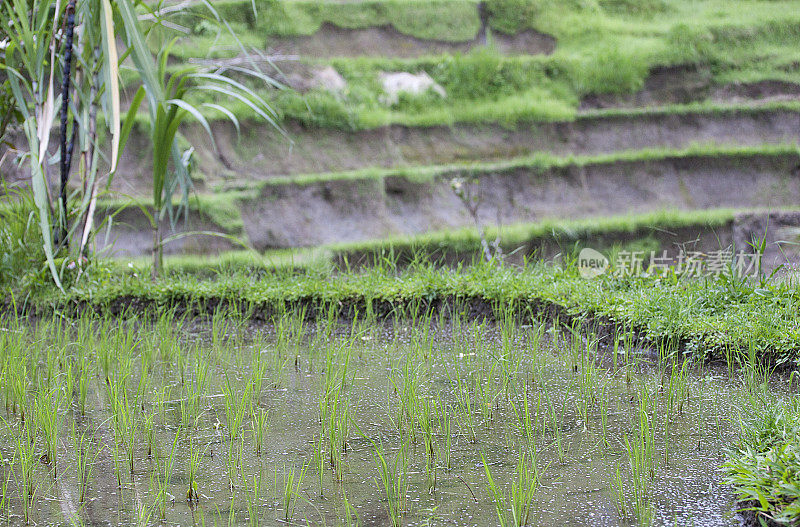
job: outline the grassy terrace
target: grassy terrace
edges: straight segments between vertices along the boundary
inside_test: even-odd
[[[796,63],[800,55],[800,18],[790,1],[738,1],[706,0],[702,2],[674,0],[559,2],[539,0],[495,0],[487,2],[489,31],[512,34],[531,29],[554,36],[558,42],[553,55],[503,57],[489,48],[462,55],[445,55],[411,59],[343,57],[308,64],[332,65],[349,83],[343,94],[314,90],[302,96],[292,91],[264,92],[282,118],[298,120],[309,125],[353,129],[371,128],[393,123],[417,126],[457,122],[515,122],[521,120],[560,120],[573,118],[581,98],[589,94],[629,94],[641,89],[653,67],[684,65],[704,71],[710,84],[721,85],[772,80],[800,83]],[[266,50],[272,37],[313,35],[323,22],[342,28],[391,26],[402,33],[425,39],[466,41],[474,38],[481,26],[475,1],[393,2],[361,2],[347,5],[297,1],[269,2],[257,0],[255,16],[249,0],[214,3],[238,35],[239,43],[213,29],[207,20],[187,14],[182,16],[182,23],[192,34],[181,38],[175,52],[182,58],[238,55],[242,46]],[[380,71],[425,71],[448,91],[445,99],[429,94],[402,98],[390,107],[380,102],[381,90],[377,76]],[[152,34],[153,49],[159,48],[169,32],[160,30]]]
[[[430,232],[424,235],[391,237],[362,242],[333,244],[321,247],[271,250],[261,253],[245,250],[226,252],[216,256],[176,255],[165,258],[165,270],[180,275],[187,274],[203,276],[234,273],[256,273],[295,269],[331,269],[335,265],[352,266],[377,265],[384,259],[395,260],[404,266],[418,258],[432,260],[452,258],[463,262],[465,256],[478,254],[481,244],[480,236],[474,227]],[[567,221],[555,219],[487,228],[485,234],[488,240],[500,239],[500,246],[504,253],[512,255],[517,260],[539,256],[542,247],[555,246],[571,252],[591,240],[595,242],[605,239],[607,243],[596,248],[617,249],[623,245],[626,250],[659,250],[664,249],[653,233],[667,233],[683,229],[712,231],[728,229],[739,211],[730,209],[715,209],[699,211],[662,211],[644,214]],[[135,258],[118,258],[115,263],[122,271],[130,265],[142,276],[147,276],[149,261],[147,257]]]
[[[481,175],[509,173],[519,169],[528,169],[535,173],[542,173],[552,169],[598,165],[611,165],[619,163],[655,162],[695,158],[712,159],[741,159],[744,164],[748,158],[763,157],[779,157],[798,155],[798,147],[793,145],[725,146],[708,144],[692,146],[684,149],[658,148],[614,152],[610,154],[557,156],[542,153],[491,163],[476,163],[430,166],[401,167],[388,169],[374,168],[344,172],[300,175],[285,177],[275,177],[254,183],[235,183],[238,191],[260,191],[275,186],[290,184],[302,185],[326,182],[357,180],[381,180],[391,177],[398,177],[417,182],[428,182],[456,177],[481,177]]]
[[[344,314],[352,315],[355,311],[388,315],[394,310],[416,305],[438,307],[449,302],[476,302],[499,306],[511,304],[538,312],[554,309],[565,317],[588,318],[599,323],[609,322],[637,332],[646,343],[683,343],[683,349],[704,358],[736,361],[754,353],[781,364],[796,362],[800,349],[799,298],[794,280],[747,282],[726,277],[698,281],[674,273],[662,277],[646,276],[624,279],[608,276],[593,281],[580,278],[574,265],[527,264],[521,268],[481,264],[455,269],[444,269],[419,261],[400,270],[389,257],[376,267],[357,272],[311,266],[300,272],[287,268],[256,272],[223,272],[210,279],[179,272],[152,283],[141,270],[97,272],[73,287],[65,300],[39,295],[29,298],[37,308],[78,306],[118,310],[128,306],[176,306],[204,310],[223,302],[251,310],[253,315],[273,313],[284,306],[307,307],[313,312],[331,303],[341,305]]]
[[[754,159],[773,158],[777,160],[798,155],[798,148],[793,145],[771,145],[739,147],[733,146],[698,145],[683,149],[648,149],[599,155],[558,157],[548,154],[538,154],[499,162],[389,168],[373,168],[346,172],[313,174],[275,177],[259,181],[234,181],[215,185],[210,192],[197,193],[189,199],[190,214],[194,213],[218,226],[220,232],[242,236],[244,223],[240,210],[244,203],[266,199],[273,190],[292,185],[315,185],[340,182],[381,182],[388,178],[401,178],[413,183],[421,184],[449,180],[456,177],[469,178],[479,178],[484,175],[497,175],[510,174],[520,169],[529,170],[533,174],[543,174],[550,170],[581,166],[610,165],[621,163],[667,162],[685,159],[730,160],[745,164]],[[100,210],[110,213],[121,208],[135,209],[151,206],[152,200],[144,197],[108,199],[101,202]],[[464,234],[433,234],[433,240],[443,238],[460,239]],[[518,230],[511,229],[510,239],[519,240]],[[696,217],[704,221],[703,212]],[[679,213],[675,217],[685,217]],[[388,240],[388,244],[398,240]]]

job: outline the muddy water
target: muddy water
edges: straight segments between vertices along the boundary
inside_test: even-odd
[[[736,438],[738,410],[747,404],[742,382],[721,371],[687,367],[681,388],[670,388],[669,371],[631,356],[627,366],[621,353],[616,366],[607,353],[594,356],[527,327],[503,338],[497,330],[473,327],[457,333],[398,330],[361,332],[355,337],[333,338],[318,346],[277,344],[273,334],[256,345],[243,340],[215,349],[209,344],[200,351],[210,364],[211,377],[196,424],[180,430],[168,492],[165,521],[159,521],[153,472],[157,467],[156,456],[148,456],[144,426],[137,432],[136,465],[132,477],[123,459],[119,488],[112,454],[114,442],[107,397],[98,373],[91,381],[87,417],[80,418],[73,407],[60,411],[62,436],[58,478],[54,480],[47,465],[37,464],[37,493],[31,520],[37,524],[69,524],[76,518],[90,525],[216,525],[285,524],[284,474],[309,465],[299,485],[290,524],[345,525],[392,525],[375,458],[377,444],[391,465],[403,444],[407,455],[404,525],[499,525],[497,513],[487,482],[482,454],[495,481],[504,489],[511,485],[520,449],[534,450],[540,481],[529,518],[530,525],[735,525],[733,495],[720,481],[725,448]],[[256,456],[249,417],[244,419],[244,440],[229,441],[222,384],[224,370],[238,387],[249,379],[253,352],[270,361],[257,405],[269,411],[269,426],[262,455]],[[337,376],[344,379],[342,398],[349,401],[350,420],[345,451],[341,453],[341,482],[334,478],[325,447],[321,496],[314,454],[316,442],[326,437],[319,419],[328,350]],[[180,372],[175,365],[161,364],[154,368],[140,418],[149,412],[155,415],[155,444],[162,457],[168,457],[180,422]],[[632,507],[631,467],[624,438],[637,435],[641,398],[649,398],[648,417],[654,428],[654,473],[646,487],[647,505],[637,516]],[[413,440],[408,423],[397,424],[406,365],[416,383],[417,399],[441,402],[434,414],[435,490],[427,474],[423,433],[415,428]],[[71,423],[79,430],[95,431],[93,445],[98,452],[85,505],[78,504]],[[197,479],[199,502],[191,507],[187,500],[190,439],[201,450]],[[23,524],[15,482],[11,478],[11,524]],[[627,511],[621,514],[612,484],[619,469]],[[526,441],[521,419],[526,398],[531,418],[531,442]],[[13,457],[9,429],[4,429],[2,454],[8,463]],[[227,459],[232,452],[243,457],[230,479]],[[448,434],[451,442],[449,469],[444,462]],[[450,434],[442,425],[444,415],[450,415]],[[675,398],[667,425],[669,393]]]

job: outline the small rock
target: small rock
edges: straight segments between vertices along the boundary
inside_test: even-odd
[[[311,87],[316,88],[320,88],[332,92],[342,92],[347,86],[347,82],[332,66],[328,66],[322,69],[313,71],[310,83]]]
[[[433,91],[442,97],[446,97],[446,93],[443,87],[437,83],[425,72],[421,72],[414,74],[407,72],[381,72],[379,75],[385,94],[381,99],[381,102],[390,106],[398,102],[400,93],[408,93],[414,95],[423,94],[429,90]]]

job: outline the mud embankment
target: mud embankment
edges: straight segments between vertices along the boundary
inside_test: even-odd
[[[453,41],[423,39],[401,33],[392,26],[384,26],[365,28],[343,28],[324,22],[316,33],[306,36],[278,37],[268,37],[267,48],[270,53],[281,56],[298,56],[316,58],[323,58],[361,56],[409,58],[431,55],[461,53],[466,53],[476,48],[486,46],[487,40],[485,29],[480,31],[472,40],[451,42]],[[556,39],[549,35],[531,30],[525,30],[511,36],[494,31],[491,36],[491,45],[499,52],[506,55],[529,55],[552,54],[556,45]]]
[[[800,157],[787,154],[776,156],[758,155],[688,156],[547,168],[525,167],[504,168],[478,174],[459,170],[446,171],[434,177],[418,179],[402,176],[368,177],[297,183],[266,184],[252,196],[240,198],[236,204],[241,213],[245,238],[257,249],[300,247],[341,242],[353,242],[402,235],[413,235],[450,228],[472,227],[473,220],[451,188],[451,178],[463,176],[476,177],[472,190],[479,201],[479,215],[484,225],[506,225],[555,218],[569,219],[599,217],[666,209],[691,210],[719,208],[768,208],[793,207],[800,203],[800,181],[796,175]],[[118,254],[145,254],[150,239],[146,219],[134,211],[127,219],[126,231],[115,230]],[[212,253],[221,248],[201,241],[195,247],[199,252]]]
[[[395,126],[352,132],[324,129],[307,129],[296,125],[288,127],[292,143],[263,126],[253,126],[238,136],[232,125],[216,123],[214,133],[219,150],[216,154],[209,148],[198,149],[198,166],[210,182],[266,179],[276,176],[346,171],[375,167],[392,167],[448,164],[475,161],[494,161],[544,152],[559,156],[605,154],[621,151],[663,148],[681,149],[697,144],[735,145],[749,146],[800,142],[800,111],[765,109],[756,111],[723,111],[711,113],[656,114],[609,116],[583,116],[571,122],[541,123],[522,123],[514,128],[491,125],[456,124],[452,126],[416,127]],[[126,181],[135,181],[132,166],[141,167],[141,159],[126,153],[125,165]],[[203,144],[205,132],[193,127],[187,131],[190,140]]]
[[[634,108],[666,105],[671,104],[686,104],[706,100],[719,103],[733,103],[740,102],[797,100],[800,96],[800,85],[780,80],[768,80],[749,83],[726,84],[722,85],[716,83],[711,69],[707,66],[681,65],[652,67],[641,90],[634,93],[618,94],[591,94],[584,97],[580,105],[580,110],[587,110],[605,108]]]
[[[472,190],[480,202],[479,215],[485,225],[505,225],[551,218],[569,219],[608,216],[664,209],[688,210],[717,208],[788,207],[800,203],[800,183],[795,172],[800,160],[797,156],[747,156],[713,157],[694,156],[646,161],[631,161],[545,169],[517,168],[480,174]],[[419,181],[400,176],[317,182],[308,184],[266,185],[257,197],[241,204],[246,234],[253,245],[259,249],[304,246],[371,239],[389,236],[418,234],[435,230],[472,226],[472,219],[451,189],[450,178],[465,174],[456,170],[427,181]]]

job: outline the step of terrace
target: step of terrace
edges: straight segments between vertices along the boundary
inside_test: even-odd
[[[677,151],[636,151],[614,156],[560,158],[532,157],[501,163],[312,175],[290,178],[277,178],[240,186],[213,196],[217,204],[226,199],[228,208],[238,212],[235,231],[256,249],[304,247],[415,234],[474,225],[474,219],[452,187],[455,180],[475,198],[480,225],[506,225],[549,218],[576,219],[660,210],[703,210],[723,207],[772,209],[795,206],[800,200],[800,157],[796,147],[729,148]],[[119,254],[143,254],[152,240],[145,215],[133,206],[116,215],[112,236]],[[187,237],[168,245],[168,252],[213,252],[237,246],[228,239]],[[178,223],[178,232],[220,230],[231,232],[230,226],[215,224],[209,207],[197,206],[203,213],[191,215],[189,224]]]

